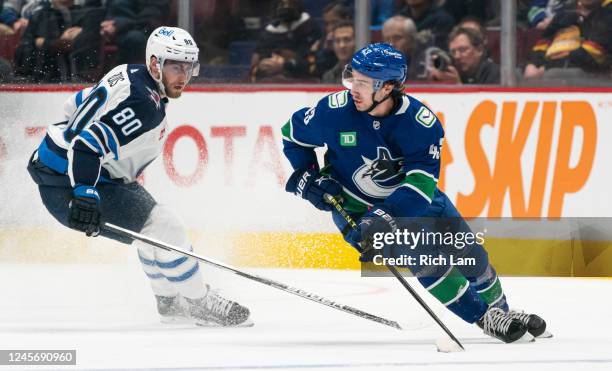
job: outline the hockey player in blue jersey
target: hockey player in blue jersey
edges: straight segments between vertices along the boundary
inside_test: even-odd
[[[294,170],[286,185],[286,190],[309,201],[319,209],[332,212],[333,219],[346,241],[361,252],[362,260],[369,261],[372,257],[372,228],[366,228],[370,223],[381,225],[391,231],[398,227],[394,224],[403,218],[449,218],[460,222],[454,227],[458,231],[469,231],[469,228],[447,196],[437,188],[444,131],[436,115],[415,98],[403,93],[407,64],[402,54],[387,44],[372,44],[356,52],[344,71],[343,82],[347,89],[327,96],[312,107],[302,109],[294,113],[282,129],[284,152]],[[511,342],[545,335],[545,322],[538,316],[509,309],[500,281],[483,247],[475,243],[462,250],[462,256],[477,259],[476,267],[451,266],[448,261],[431,267],[420,264],[409,267],[421,284],[450,310],[469,323],[476,323],[489,335],[506,342]],[[342,200],[344,207],[358,222],[358,229],[350,228],[345,220],[324,198],[325,193]],[[314,148],[326,146],[325,167],[320,169]]]
[[[167,135],[166,108],[169,98],[179,98],[191,77],[199,74],[198,48],[189,33],[179,28],[161,26],[150,35],[146,48],[146,65],[121,65],[114,68],[95,86],[78,92],[67,101],[64,108],[66,121],[48,127],[45,137],[29,162],[28,169],[38,187],[44,205],[54,218],[64,225],[92,236],[100,234],[124,243],[132,243],[138,247],[139,258],[157,300],[157,308],[163,323],[187,320],[199,325],[237,326],[249,324],[249,309],[221,296],[203,281],[199,265],[196,260],[121,237],[101,228],[101,222],[108,222],[178,246],[186,250],[192,250],[184,225],[169,209],[158,203],[136,180],[145,168],[160,155]]]

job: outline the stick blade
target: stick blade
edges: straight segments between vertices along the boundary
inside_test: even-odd
[[[440,352],[444,353],[459,352],[463,352],[465,349],[460,346],[456,342],[449,338],[444,338],[440,339],[437,339],[436,342],[437,351]]]

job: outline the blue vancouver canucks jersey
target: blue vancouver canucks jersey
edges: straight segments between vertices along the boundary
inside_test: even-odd
[[[72,186],[80,184],[94,186],[99,182],[111,182],[130,183],[135,181],[140,173],[162,152],[167,126],[165,108],[168,99],[161,97],[157,84],[153,79],[144,65],[121,65],[116,67],[103,77],[97,85],[77,92],[67,100],[64,106],[66,122],[48,126],[46,135],[35,155],[40,162],[59,173],[68,175]]]
[[[319,101],[316,106],[302,109],[294,113],[282,129],[284,152],[294,169],[319,168],[314,148],[326,146],[325,167],[322,171],[327,173],[342,185],[346,209],[353,212],[363,212],[371,205],[383,202],[389,206],[397,216],[409,217],[422,215],[429,206],[436,191],[440,168],[440,155],[444,132],[439,120],[426,106],[411,96],[401,95],[391,113],[383,117],[376,117],[356,109],[351,95],[347,89],[327,96]]]

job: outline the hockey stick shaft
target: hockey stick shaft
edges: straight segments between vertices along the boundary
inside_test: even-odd
[[[403,330],[401,326],[395,321],[389,320],[369,313],[331,300],[295,287],[290,286],[270,279],[244,272],[236,268],[213,259],[201,256],[194,253],[169,244],[109,223],[104,223],[103,227],[107,230],[125,237],[131,238],[168,251],[172,251],[192,258],[215,267],[228,271],[240,276],[260,283],[275,288],[332,308],[372,321],[401,330]]]
[[[457,345],[463,349],[465,349],[461,343],[439,318],[415,290],[411,286],[395,267],[390,265],[385,265],[389,270],[398,280],[402,285],[422,307]],[[326,201],[331,204],[353,229],[357,229],[358,227],[355,221],[351,216],[335,198],[328,194],[324,195]]]

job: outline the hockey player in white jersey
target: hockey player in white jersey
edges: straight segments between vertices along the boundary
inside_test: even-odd
[[[43,203],[49,212],[62,224],[91,236],[102,235],[125,243],[137,245],[139,258],[157,299],[157,308],[163,322],[167,322],[186,319],[200,325],[236,326],[250,324],[249,309],[223,297],[203,282],[198,262],[194,259],[159,249],[119,236],[100,227],[102,222],[108,222],[172,244],[187,250],[192,250],[183,224],[169,209],[158,203],[136,180],[145,168],[161,154],[166,137],[167,127],[165,109],[169,98],[179,98],[191,77],[199,74],[198,49],[195,42],[188,32],[176,27],[160,27],[150,35],[146,49],[146,65],[120,65],[111,70],[96,86],[75,93],[64,106],[67,121],[49,126],[42,142],[31,158],[27,169],[38,186]]]

